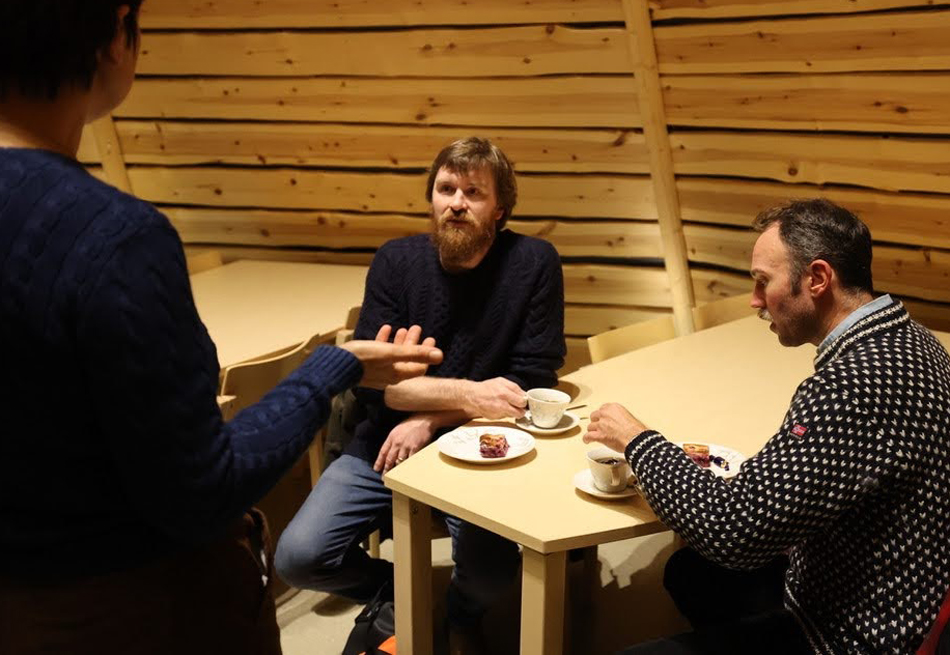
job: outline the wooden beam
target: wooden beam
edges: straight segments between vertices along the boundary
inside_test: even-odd
[[[806,18],[785,20],[745,21],[657,27],[655,33],[659,70],[664,74],[781,72],[817,73],[855,71],[905,71],[944,70],[950,67],[950,51],[947,47],[946,36],[950,27],[950,10]]]
[[[457,127],[439,127],[242,122],[190,122],[121,120],[116,125],[126,162],[137,164],[179,165],[219,163],[246,165],[272,165],[427,169],[435,156],[443,147],[464,133]],[[643,134],[630,130],[482,129],[477,133],[491,139],[514,161],[518,172],[560,172],[581,173],[604,172],[649,174],[649,161]]]
[[[365,212],[390,212],[422,214],[429,210],[424,195],[426,173],[383,173],[320,171],[305,169],[268,168],[162,167],[136,166],[128,171],[138,195],[151,202],[175,205],[200,205],[214,207],[337,210]],[[519,217],[551,217],[656,219],[656,211],[650,179],[644,176],[546,174],[519,176],[519,203],[515,211]]]
[[[118,189],[127,193],[132,193],[132,186],[126,168],[118,136],[111,115],[107,115],[95,121],[91,125],[99,156],[107,181]]]
[[[834,130],[886,132],[950,133],[950,114],[945,110],[950,102],[950,73],[915,71],[911,74],[844,73],[840,74],[666,76],[662,77],[669,125],[729,127],[753,129]]]
[[[827,13],[836,14],[853,13],[900,8],[910,8],[933,3],[920,0],[652,0],[654,20],[660,20],[688,18],[704,19],[749,17],[786,16],[800,14],[818,14]]]
[[[810,185],[794,185],[744,180],[680,178],[677,183],[684,221],[729,225],[747,228],[760,211],[787,199],[825,197],[855,212],[869,227],[875,241],[950,249],[950,196],[938,194],[893,193],[837,187],[817,187]]]
[[[581,264],[563,264],[563,270],[566,302],[579,303],[606,304],[610,303],[641,307],[670,308],[672,303],[668,277],[663,269],[658,267]]]
[[[928,137],[889,137],[865,135],[853,136],[741,132],[682,132],[671,137],[674,166],[677,175],[706,175],[768,178],[795,184],[844,184],[890,191],[917,191],[950,193],[950,138]]]
[[[142,26],[147,29],[172,29],[236,28],[240,29],[291,28],[346,28],[376,26],[470,25],[488,24],[606,22],[623,20],[618,3],[608,0],[532,0],[528,2],[512,2],[508,0],[438,0],[434,2],[422,2],[418,0],[392,0],[382,3],[371,0],[269,0],[265,3],[258,0],[163,0],[159,2],[146,2],[142,8]]]
[[[185,242],[274,247],[314,247],[338,249],[377,248],[390,239],[430,232],[430,222],[427,217],[396,214],[360,214],[337,212],[167,207],[162,210],[167,214]],[[514,231],[550,241],[564,257],[655,258],[661,247],[657,222],[623,221],[606,222],[543,220],[528,221],[514,218],[507,225]]]
[[[299,76],[328,75],[398,77],[403,76],[438,76],[475,77],[627,72],[629,63],[621,30],[610,28],[577,29],[550,24],[541,26],[380,31],[308,32],[159,32],[147,34],[139,59],[138,72],[145,75]]]
[[[623,0],[629,43],[645,135],[650,158],[650,166],[659,221],[664,259],[672,294],[672,303],[677,334],[682,335],[693,332],[693,320],[691,310],[695,303],[689,278],[689,269],[683,236],[681,219],[661,89],[658,75],[652,25],[646,0]]]

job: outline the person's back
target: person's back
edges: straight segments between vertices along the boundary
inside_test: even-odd
[[[185,281],[184,262],[171,224],[152,207],[93,178],[76,162],[44,150],[7,149],[0,158],[0,368],[0,415],[4,416],[6,438],[0,440],[0,489],[6,524],[0,546],[5,555],[0,570],[6,575],[61,578],[118,569],[138,563],[172,547],[168,535],[141,516],[142,499],[131,494],[121,479],[137,475],[134,461],[121,461],[113,448],[115,440],[144,438],[134,427],[148,422],[149,380],[169,374],[161,369],[143,370],[159,358],[170,359],[181,384],[195,389],[187,398],[213,403],[218,372],[214,347],[193,311],[188,288],[165,287],[163,293],[188,298],[151,307],[153,279],[124,279],[121,285],[111,284],[116,264],[131,256],[157,279]],[[152,314],[155,330],[165,321],[190,332],[197,347],[184,362],[173,353],[138,352],[109,342],[109,335],[126,322],[120,312]],[[135,384],[144,403],[136,406],[110,394],[111,385]],[[173,407],[172,411],[206,413],[205,427],[210,434],[220,429],[208,407]],[[159,457],[167,444],[126,444],[144,457]],[[120,311],[104,316],[100,311],[102,293],[112,294],[109,303]],[[123,381],[102,378],[124,368],[130,375]]]

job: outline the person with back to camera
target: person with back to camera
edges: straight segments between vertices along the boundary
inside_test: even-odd
[[[4,0],[0,5],[0,371],[0,412],[5,424],[0,439],[0,654],[62,653],[71,655],[270,654],[281,652],[269,580],[273,578],[269,538],[263,516],[251,508],[299,458],[328,414],[330,397],[357,383],[377,389],[421,373],[442,359],[431,338],[419,345],[420,329],[400,330],[390,345],[390,326],[381,326],[377,341],[355,341],[342,348],[322,347],[273,391],[225,425],[215,400],[219,374],[215,348],[196,312],[180,239],[168,220],[150,205],[94,179],[75,159],[83,126],[117,107],[132,85],[140,38],[138,16],[141,0]]]
[[[666,567],[665,585],[696,632],[632,647],[629,655],[708,653],[915,653],[929,633],[950,585],[950,472],[945,455],[950,448],[950,358],[940,342],[888,295],[874,297],[871,276],[872,244],[869,230],[855,215],[827,200],[797,200],[762,212],[753,224],[760,233],[752,254],[753,304],[784,346],[816,345],[815,372],[800,384],[775,435],[727,482],[694,465],[683,450],[643,424],[621,405],[607,404],[592,414],[585,440],[602,443],[625,454],[652,509],[690,546],[674,553]]]

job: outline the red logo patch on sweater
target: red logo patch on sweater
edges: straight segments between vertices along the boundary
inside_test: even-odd
[[[807,428],[797,423],[791,430],[792,433],[797,436],[800,437],[804,436],[807,431]]]

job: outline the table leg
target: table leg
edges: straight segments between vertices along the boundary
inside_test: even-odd
[[[566,553],[562,551],[545,555],[524,547],[523,555],[522,613],[521,626],[521,655],[559,655],[563,654],[564,609],[566,566]]]
[[[400,655],[433,655],[432,609],[431,522],[430,508],[397,492],[393,492],[393,524],[395,583],[395,617],[397,642]]]

